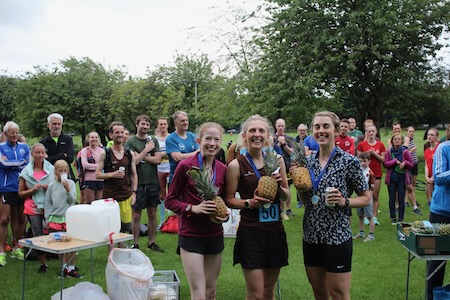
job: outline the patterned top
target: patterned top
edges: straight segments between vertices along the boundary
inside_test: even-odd
[[[417,164],[419,161],[417,155],[417,151],[412,152],[410,151],[411,154],[413,159],[414,164]],[[415,142],[413,138],[410,138],[410,142],[408,147],[408,151],[409,150],[413,148],[416,147]]]
[[[335,154],[325,169],[318,185],[318,191],[311,191],[306,200],[303,228],[304,232],[303,237],[306,242],[316,244],[338,245],[347,241],[352,238],[352,233],[350,225],[350,220],[346,213],[346,208],[336,206],[328,208],[325,204],[325,191],[327,187],[334,187],[338,188],[344,197],[349,197],[353,191],[360,192],[370,189],[363,174],[359,160],[336,146]],[[313,171],[317,179],[322,169],[319,160],[319,152],[314,156],[310,156],[307,160],[307,168]],[[312,204],[311,198],[314,194],[320,197],[319,201],[317,205]]]

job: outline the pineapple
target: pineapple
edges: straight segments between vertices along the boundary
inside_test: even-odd
[[[223,218],[227,216],[227,207],[221,197],[217,195],[219,188],[215,186],[209,173],[206,167],[201,170],[197,168],[193,168],[187,172],[189,176],[193,179],[196,185],[196,188],[198,192],[200,197],[204,200],[213,200],[216,205],[216,210],[213,214],[213,217],[218,217]]]
[[[312,182],[309,171],[305,168],[306,160],[304,145],[302,139],[298,145],[296,142],[293,143],[294,149],[292,156],[292,160],[297,162],[299,166],[291,170],[291,177],[295,186],[298,191],[304,192],[308,191],[312,189]]]
[[[276,197],[278,189],[278,182],[270,176],[278,167],[277,155],[273,149],[267,149],[264,161],[264,169],[267,176],[261,176],[258,182],[257,188],[258,190],[258,196],[274,201]]]

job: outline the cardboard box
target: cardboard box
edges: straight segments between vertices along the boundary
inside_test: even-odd
[[[450,255],[450,235],[426,234],[422,234],[409,231],[409,235],[405,233],[404,229],[412,225],[408,223],[403,223],[401,224],[397,224],[397,239],[410,250],[420,255]]]

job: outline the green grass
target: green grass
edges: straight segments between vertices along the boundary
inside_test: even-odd
[[[407,265],[407,252],[396,239],[396,227],[390,225],[387,190],[383,183],[381,190],[380,199],[380,208],[383,212],[378,216],[382,226],[377,226],[375,231],[376,241],[369,243],[358,241],[354,242],[351,299],[400,299],[405,297],[405,285]],[[296,216],[284,223],[287,233],[289,248],[289,266],[282,269],[280,279],[282,294],[284,300],[305,299],[313,299],[313,294],[305,273],[301,248],[303,208],[297,209],[293,200],[292,207]],[[141,248],[148,255],[156,270],[175,270],[180,278],[181,284],[181,299],[189,299],[189,287],[182,267],[180,257],[176,254],[177,236],[172,234],[158,234],[157,243],[167,251],[162,254],[149,251],[145,249],[147,239],[141,236],[140,243]],[[218,282],[218,299],[245,299],[245,284],[240,266],[232,266],[234,238],[226,238],[222,269]],[[36,272],[40,264],[36,261],[28,261],[27,266],[26,290],[25,299],[49,299],[54,293],[58,292],[60,283],[57,277],[59,262],[53,258],[49,263],[49,271],[43,275]],[[2,285],[0,289],[0,299],[20,299],[23,263],[8,257],[8,263],[6,267],[0,268],[0,276]],[[410,299],[423,299],[425,276],[425,261],[414,259],[411,264],[411,272],[409,293]],[[94,281],[106,291],[105,268],[107,261],[107,247],[94,248]],[[411,207],[406,209],[405,221],[428,219],[429,212],[424,192],[417,191],[417,200],[422,204],[421,210],[425,213],[422,217],[413,215]],[[84,277],[84,281],[90,281],[90,251],[80,251],[77,263]],[[416,132],[416,140],[419,150],[419,156],[424,157],[421,153],[423,132]],[[358,231],[358,221],[355,211],[351,221],[354,234]],[[68,278],[65,282],[65,287],[71,286],[81,281]],[[224,149],[230,138],[228,134],[223,140]],[[420,169],[419,179],[423,179],[423,162]],[[234,140],[237,135],[230,137]],[[381,139],[386,142],[387,137]],[[142,222],[146,222],[144,216]],[[447,280],[449,275],[447,270]]]

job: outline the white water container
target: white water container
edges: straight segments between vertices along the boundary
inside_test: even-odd
[[[90,204],[81,204],[70,207],[66,213],[66,220],[67,232],[71,238],[95,242],[100,242],[107,241],[110,237],[111,234],[119,234],[121,226],[120,217],[120,211],[118,203],[113,199],[103,199],[94,201]]]

